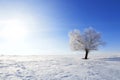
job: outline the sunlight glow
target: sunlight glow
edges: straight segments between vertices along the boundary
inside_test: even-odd
[[[12,19],[3,21],[0,22],[3,26],[1,33],[1,35],[0,36],[1,36],[9,41],[16,41],[21,39],[25,37],[27,34],[28,33],[27,28],[24,23],[23,20],[19,19]]]

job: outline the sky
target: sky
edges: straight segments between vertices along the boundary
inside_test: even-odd
[[[81,32],[86,28],[90,26],[91,26],[96,30],[101,33],[103,41],[105,41],[106,45],[102,47],[97,51],[94,53],[120,53],[120,36],[119,38],[120,30],[120,4],[119,6],[120,2],[119,0],[0,0],[0,54],[5,55],[5,54],[10,55],[37,55],[41,55],[60,54],[75,54],[70,50],[69,43],[69,39],[68,34],[71,30],[75,29],[79,29]]]

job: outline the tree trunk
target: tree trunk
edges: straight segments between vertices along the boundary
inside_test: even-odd
[[[84,51],[86,52],[85,57],[86,60],[88,57],[89,50],[87,49]]]

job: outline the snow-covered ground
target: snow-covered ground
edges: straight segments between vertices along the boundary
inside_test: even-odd
[[[111,54],[105,56],[101,55],[89,55],[89,59],[87,60],[81,59],[84,55],[69,55],[47,56],[10,56],[0,56],[0,80],[120,80],[120,55],[109,55]]]

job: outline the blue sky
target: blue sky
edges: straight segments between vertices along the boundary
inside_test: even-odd
[[[0,54],[71,54],[71,52],[69,48],[69,41],[68,32],[74,29],[79,29],[82,31],[81,32],[87,27],[91,26],[101,33],[102,34],[102,38],[107,44],[106,46],[102,47],[100,47],[99,51],[95,52],[96,53],[119,53],[120,51],[120,47],[119,49],[120,43],[120,36],[119,38],[120,30],[119,32],[120,26],[120,1],[118,0],[0,0]]]

